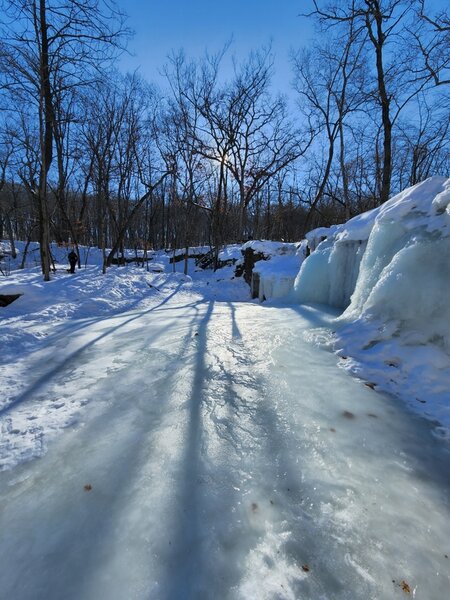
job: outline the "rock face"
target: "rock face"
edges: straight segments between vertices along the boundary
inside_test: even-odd
[[[237,265],[235,273],[237,277],[243,276],[245,280],[251,289],[252,298],[257,298],[261,301],[268,299],[281,298],[287,296],[291,291],[302,262],[305,258],[307,242],[306,240],[296,243],[275,242],[264,240],[253,240],[245,244],[241,249],[242,259]]]
[[[251,248],[246,248],[243,252],[244,259],[243,268],[243,272],[244,280],[251,286],[253,270],[256,263],[261,260],[267,260],[264,254],[260,252],[256,252]]]
[[[260,274],[256,272],[252,274],[251,283],[251,295],[252,299],[259,298],[260,296]]]
[[[4,295],[0,294],[0,307],[6,307],[20,297],[23,294],[10,294]]]

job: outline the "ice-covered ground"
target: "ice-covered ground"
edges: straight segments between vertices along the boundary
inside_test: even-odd
[[[10,292],[21,285],[24,296],[2,311],[1,450],[4,471],[0,473],[0,597],[18,600],[92,600],[100,598],[150,600],[233,599],[382,600],[410,597],[425,600],[442,600],[450,590],[449,455],[447,443],[435,435],[434,425],[407,410],[403,404],[346,375],[327,348],[337,311],[279,304],[273,306],[248,302],[248,288],[228,270],[215,273],[170,274],[167,256],[153,262],[154,273],[134,267],[113,268],[103,277],[95,265],[69,276],[62,268],[49,283],[41,283],[37,270],[5,277]]]
[[[354,599],[403,597],[407,585],[416,598],[443,599],[448,589],[448,458],[426,422],[407,413],[397,404],[337,370],[334,356],[308,343],[311,336],[329,325],[331,315],[310,309],[256,306],[249,303],[220,302],[185,293],[177,285],[158,302],[119,316],[72,323],[72,330],[52,340],[53,357],[45,362],[38,353],[29,362],[29,382],[9,416],[36,404],[36,411],[56,412],[74,400],[81,404],[64,434],[53,440],[43,458],[2,474],[1,557],[0,588],[4,597],[20,599],[58,598],[305,598]]]

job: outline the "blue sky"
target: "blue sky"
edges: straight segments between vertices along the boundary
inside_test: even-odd
[[[158,82],[158,71],[166,61],[166,57],[172,49],[184,48],[188,56],[201,56],[207,48],[211,53],[219,50],[233,37],[233,43],[230,51],[238,56],[244,56],[252,49],[260,47],[272,40],[272,46],[276,56],[276,76],[273,84],[287,91],[291,77],[288,58],[290,48],[303,46],[314,33],[310,23],[298,15],[307,3],[303,0],[266,1],[262,0],[229,0],[222,2],[211,0],[119,0],[119,4],[129,16],[129,25],[136,33],[128,48],[135,54],[134,58],[127,56],[122,59],[122,65],[130,70],[140,67],[140,71],[147,79]]]
[[[171,50],[183,48],[188,56],[195,57],[201,56],[207,48],[211,52],[219,51],[232,38],[231,52],[238,56],[246,56],[250,50],[266,44],[271,40],[276,59],[275,63],[276,73],[273,81],[275,88],[288,93],[292,77],[288,58],[290,49],[305,46],[315,35],[311,21],[299,15],[313,5],[310,0],[228,0],[221,2],[214,0],[117,0],[118,4],[129,16],[128,24],[136,32],[128,48],[135,56],[124,56],[121,61],[122,68],[128,70],[138,69],[147,80],[160,84],[164,81],[158,74]],[[437,10],[447,7],[447,0],[428,0],[427,4]]]

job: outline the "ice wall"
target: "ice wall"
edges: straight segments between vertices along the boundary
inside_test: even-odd
[[[317,302],[337,306],[346,309],[335,321],[334,349],[341,358],[340,365],[346,370],[369,383],[372,387],[402,399],[412,410],[433,421],[435,434],[450,439],[450,179],[433,177],[399,194],[377,209],[364,214],[328,232],[328,239],[321,242],[303,264],[295,282],[295,298],[301,302]],[[317,237],[313,231],[310,238],[315,242]],[[325,232],[319,231],[321,239]]]
[[[351,295],[354,291],[360,264],[366,245],[366,240],[355,240],[337,241],[333,236],[319,243],[317,248],[303,264],[294,284],[294,293],[297,300],[301,303],[319,303],[341,308],[345,308],[349,304]]]
[[[389,323],[393,335],[407,330],[416,343],[434,342],[450,353],[450,180],[443,177],[433,177],[400,193],[380,207],[357,217],[334,229],[303,264],[294,284],[295,296],[300,303],[317,302],[346,309],[341,319],[349,322],[363,317]]]
[[[400,194],[381,207],[371,232],[361,266],[360,273],[350,305],[341,317],[349,322],[362,316],[376,318],[385,323],[390,323],[395,335],[407,334],[413,344],[434,343],[450,354],[450,179],[434,177]]]

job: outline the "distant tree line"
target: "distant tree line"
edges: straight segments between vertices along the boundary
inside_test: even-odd
[[[173,52],[164,68],[166,91],[162,93],[135,73],[124,75],[113,70],[114,61],[129,36],[124,16],[111,0],[0,0],[2,15],[0,53],[0,238],[40,240],[43,279],[49,280],[51,267],[50,242],[96,245],[104,250],[104,269],[126,246],[143,249],[210,244],[218,250],[222,244],[257,237],[298,241],[310,228],[339,222],[384,202],[394,193],[429,176],[449,173],[450,79],[450,20],[447,12],[437,12],[423,0],[373,0],[311,1],[307,18],[315,20],[317,42],[291,55],[296,106],[272,90],[273,58],[270,47],[258,49],[235,64],[232,76],[224,76],[224,63],[230,49],[192,61],[182,52]]]

